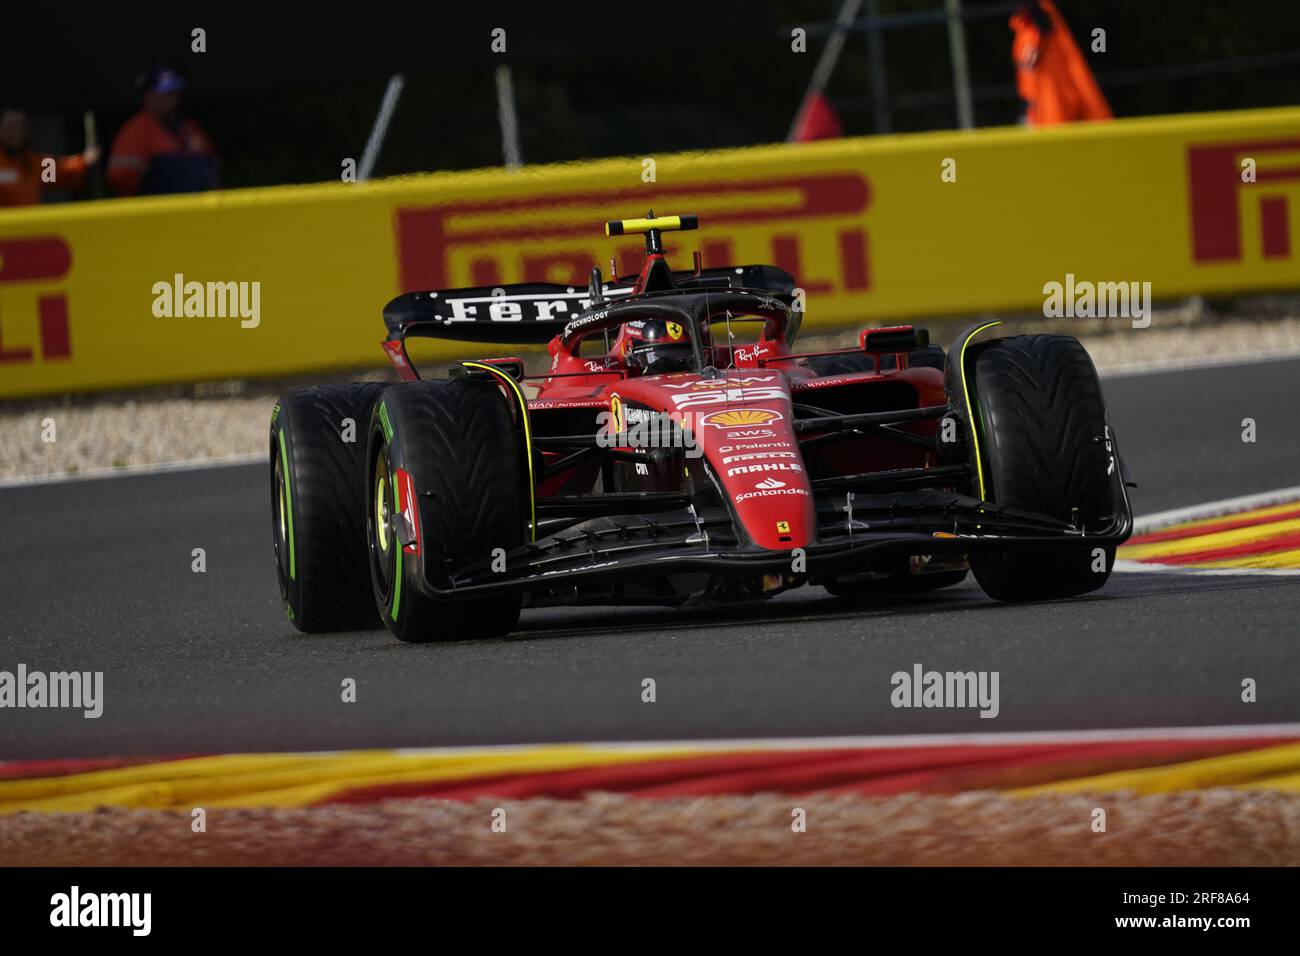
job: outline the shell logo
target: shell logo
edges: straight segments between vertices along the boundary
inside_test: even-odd
[[[704,424],[719,427],[729,428],[767,424],[781,420],[783,416],[779,412],[761,408],[745,408],[718,412],[707,415],[703,420]]]

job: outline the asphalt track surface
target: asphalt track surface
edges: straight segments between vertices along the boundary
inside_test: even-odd
[[[653,609],[554,609],[525,611],[520,630],[508,640],[404,646],[384,630],[334,635],[299,635],[280,613],[271,556],[266,467],[242,466],[0,489],[0,669],[103,671],[105,705],[99,720],[62,710],[0,709],[0,759],[142,754],[574,741],[974,732],[1300,722],[1300,577],[1117,573],[1099,595],[1014,608],[987,601],[973,582],[924,598],[858,608],[806,587],[758,607],[690,612]],[[1140,514],[1300,484],[1300,359],[1156,374],[1106,380],[1112,425],[1140,488],[1134,498]],[[890,674],[917,664],[936,670],[998,670],[1001,714],[982,720],[975,710],[893,709]],[[1258,680],[1258,703],[1240,702],[1242,677]],[[207,572],[191,572],[191,549],[206,548]],[[1241,442],[1241,421],[1256,419],[1258,442]],[[357,681],[357,702],[341,701],[343,679]],[[656,703],[640,700],[645,677],[656,680]]]

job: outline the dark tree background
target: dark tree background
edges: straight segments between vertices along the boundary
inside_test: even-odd
[[[27,12],[22,27],[7,33],[0,69],[0,99],[64,117],[66,145],[79,146],[82,109],[95,108],[105,144],[136,105],[130,77],[153,62],[168,62],[191,77],[190,106],[221,148],[225,185],[242,186],[338,179],[342,157],[359,158],[389,75],[401,71],[407,81],[375,175],[495,166],[502,162],[493,68],[504,59],[489,52],[490,28],[504,26],[517,99],[523,155],[528,163],[745,145],[783,140],[826,38],[813,29],[834,20],[839,0],[699,0],[695,3],[611,3],[481,4],[482,8],[359,6],[236,10],[163,7],[128,24],[110,11]],[[1058,4],[1119,117],[1300,103],[1300,1],[1282,0],[1059,0]],[[942,21],[883,31],[890,129],[895,132],[950,128],[957,124],[946,26]],[[967,51],[978,126],[1014,123],[1017,117],[1006,0],[965,0]],[[850,136],[875,133],[866,33],[852,32],[827,91]],[[943,0],[879,0],[882,14],[942,9]],[[790,32],[799,25],[810,30],[808,54],[791,53]],[[207,53],[190,52],[190,30],[207,29]],[[1106,29],[1107,52],[1088,52],[1094,27]]]

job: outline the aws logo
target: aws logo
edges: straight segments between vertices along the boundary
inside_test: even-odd
[[[36,360],[38,343],[40,360],[65,360],[71,357],[67,298],[65,294],[43,287],[46,281],[52,285],[68,273],[72,259],[70,247],[61,237],[45,236],[19,239],[0,239],[0,301],[10,303],[24,295],[35,295],[38,315],[38,342],[17,342],[6,336],[6,315],[0,310],[0,363],[28,363]],[[22,283],[16,289],[10,283]]]

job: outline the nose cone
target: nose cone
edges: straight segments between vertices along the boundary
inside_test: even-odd
[[[646,406],[681,416],[719,479],[747,535],[760,547],[781,551],[805,546],[815,537],[815,512],[810,483],[794,431],[791,397],[784,374],[774,370],[731,370],[708,379],[693,372],[652,377],[621,383],[618,390],[624,399],[632,399]]]
[[[789,394],[784,388],[783,376],[772,375],[783,382],[779,394],[771,387],[754,396],[755,389],[728,390],[735,397],[724,409],[698,414],[696,433],[746,532],[757,545],[774,550],[786,550],[807,545],[814,538],[815,512],[809,479],[793,428],[793,416]]]

